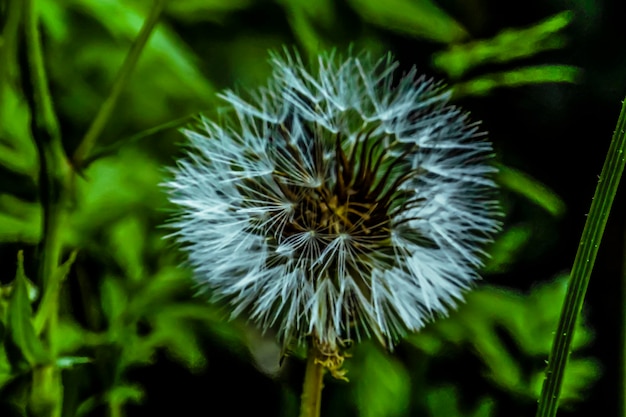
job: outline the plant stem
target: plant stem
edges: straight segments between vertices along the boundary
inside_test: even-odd
[[[130,136],[121,138],[120,140],[106,146],[100,146],[98,150],[90,154],[82,163],[81,168],[86,169],[94,161],[116,154],[123,146],[128,145],[136,144],[145,138],[153,136],[158,133],[167,130],[179,128],[190,122],[197,117],[197,113],[176,119],[145,130]]]
[[[624,100],[618,121],[596,189],[571,272],[570,280],[546,371],[546,378],[544,382],[539,402],[537,417],[552,417],[556,415],[563,378],[574,334],[576,322],[581,310],[592,270],[612,205],[626,161],[626,100]]]
[[[35,0],[22,0],[27,62],[23,78],[25,95],[31,111],[31,132],[38,151],[39,163],[38,184],[43,213],[42,238],[39,249],[38,283],[43,289],[42,301],[34,323],[37,331],[42,334],[53,362],[34,368],[30,398],[30,409],[34,415],[44,417],[60,417],[62,412],[63,390],[60,371],[54,362],[57,355],[57,332],[61,283],[65,275],[59,268],[63,247],[61,233],[68,215],[72,183],[75,174],[63,149],[59,125],[54,109],[45,68],[38,23],[38,17]],[[109,118],[125,84],[135,66],[139,56],[160,16],[166,0],[155,0],[149,16],[122,67],[110,95],[104,103],[76,153],[79,157],[77,167],[82,159],[92,148]]]
[[[149,14],[122,65],[117,75],[109,95],[103,103],[85,135],[76,150],[72,158],[74,166],[79,170],[83,169],[84,162],[88,159],[91,151],[109,120],[125,86],[128,81],[153,30],[158,22],[166,0],[154,0]]]
[[[309,350],[307,360],[301,402],[300,417],[319,417],[321,408],[321,396],[323,385],[324,366],[318,361],[318,350],[313,341]]]
[[[71,173],[71,169],[62,146],[59,124],[54,109],[48,85],[38,25],[38,16],[34,0],[23,0],[24,31],[28,64],[25,69],[24,86],[25,95],[31,110],[31,128],[32,136],[38,150],[39,162],[38,184],[43,212],[42,238],[39,249],[38,283],[43,289],[43,297],[51,308],[47,315],[45,325],[40,325],[48,350],[53,362],[34,369],[30,403],[33,413],[38,416],[57,417],[61,416],[63,389],[59,371],[54,362],[57,353],[55,338],[58,319],[58,301],[61,278],[57,271],[61,256],[62,246],[60,235],[63,226],[66,207],[66,189]]]
[[[38,150],[39,164],[38,184],[43,211],[42,241],[39,250],[38,282],[43,288],[43,298],[49,298],[54,307],[57,303],[59,286],[57,270],[61,255],[62,247],[59,235],[63,222],[63,216],[66,208],[64,196],[71,170],[62,146],[59,126],[54,110],[49,90],[38,28],[38,20],[34,0],[24,0],[25,37],[27,46],[29,87],[24,90],[32,94],[27,98],[31,107],[31,131]],[[50,334],[56,320],[55,307],[48,316],[48,344],[52,343]],[[54,356],[54,346],[48,346],[51,351]]]
[[[109,413],[109,417],[122,417],[123,415],[122,403],[119,401],[114,401],[110,400],[108,401]]]

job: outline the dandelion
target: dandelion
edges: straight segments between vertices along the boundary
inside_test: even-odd
[[[373,337],[389,348],[408,332],[413,332],[454,306],[473,283],[485,257],[484,247],[499,228],[499,211],[494,192],[491,144],[461,110],[448,104],[449,94],[440,85],[417,75],[416,69],[397,77],[398,65],[389,56],[376,61],[367,55],[349,55],[345,60],[332,53],[320,56],[310,71],[296,54],[273,55],[273,75],[267,85],[245,98],[229,90],[221,95],[230,111],[219,124],[203,118],[199,126],[183,131],[190,143],[188,154],[173,171],[173,177],[166,185],[181,213],[173,223],[175,237],[185,246],[198,281],[209,289],[216,299],[230,303],[233,316],[245,315],[264,329],[275,328],[284,343],[303,343],[309,337],[328,358],[336,354],[344,341]]]

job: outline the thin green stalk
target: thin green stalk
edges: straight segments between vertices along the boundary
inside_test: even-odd
[[[76,150],[72,158],[74,166],[81,170],[85,161],[89,158],[91,150],[92,150],[109,120],[125,86],[128,81],[153,30],[158,22],[166,0],[154,0],[150,12],[143,25],[117,75],[109,95],[103,103],[89,128]]]
[[[321,396],[323,385],[324,366],[319,361],[317,349],[314,342],[308,352],[301,402],[300,417],[319,417],[321,408]]]
[[[119,401],[111,401],[110,399],[108,404],[109,410],[109,417],[123,417],[122,403]]]
[[[55,114],[44,63],[35,0],[23,0],[23,22],[28,64],[24,69],[24,91],[31,110],[31,128],[33,139],[38,149],[39,161],[38,183],[43,210],[42,241],[39,248],[39,260],[38,281],[43,289],[42,301],[34,323],[37,330],[41,332],[51,358],[55,358],[57,354],[56,341],[61,283],[65,276],[59,265],[63,251],[61,233],[68,213],[74,173],[63,148],[58,120]],[[165,0],[155,0],[148,19],[122,67],[110,96],[103,105],[77,151],[78,163],[90,151],[108,120],[125,83],[133,69],[142,50],[163,9]],[[60,371],[53,360],[50,364],[40,366],[34,370],[30,398],[30,411],[38,417],[61,417],[63,390]]]
[[[24,26],[27,51],[30,88],[24,89],[32,94],[29,98],[32,112],[31,131],[38,150],[40,165],[38,179],[41,200],[43,207],[43,230],[39,253],[38,283],[43,287],[43,298],[51,299],[50,304],[56,307],[59,289],[57,268],[59,264],[62,249],[59,234],[62,227],[65,208],[64,191],[71,173],[71,169],[63,149],[58,121],[54,109],[49,89],[38,27],[38,19],[34,0],[24,0]],[[55,353],[50,335],[56,322],[55,307],[48,313],[48,338],[49,348]]]
[[[64,222],[65,208],[65,191],[71,172],[70,167],[62,146],[59,124],[55,113],[48,85],[38,25],[38,16],[34,0],[23,0],[24,33],[28,64],[25,70],[25,89],[27,100],[31,109],[31,132],[38,150],[39,164],[38,182],[43,210],[43,232],[39,250],[38,282],[43,288],[43,297],[51,307],[48,313],[43,335],[50,355],[53,359],[57,353],[55,337],[58,320],[58,299],[60,288],[60,276],[57,272],[62,250],[60,235]],[[63,389],[60,377],[60,371],[53,362],[36,368],[33,372],[30,406],[33,413],[38,416],[61,417]]]
[[[197,117],[197,113],[176,119],[151,128],[145,130],[128,137],[125,137],[107,146],[100,146],[99,149],[84,160],[81,166],[84,169],[97,160],[114,155],[124,146],[135,144],[148,137],[152,137],[156,134],[166,130],[170,130],[182,127]]]
[[[626,100],[624,100],[618,121],[598,183],[573,265],[570,280],[550,356],[545,379],[540,397],[537,417],[554,417],[557,411],[563,378],[574,334],[576,321],[580,313],[592,270],[611,208],[626,161]]]
[[[76,149],[72,159],[73,165],[79,173],[97,158],[91,154],[104,128],[110,119],[123,90],[128,82],[149,39],[159,20],[167,0],[153,0],[151,9],[137,37],[134,41],[118,73],[108,96],[101,106],[85,135]],[[123,403],[110,397],[107,402],[110,417],[121,417],[123,413]]]

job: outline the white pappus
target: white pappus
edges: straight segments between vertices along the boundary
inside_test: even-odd
[[[217,298],[229,302],[233,316],[244,315],[265,329],[275,327],[284,343],[301,342],[308,336],[332,352],[345,340],[373,336],[389,348],[405,333],[415,331],[456,304],[475,279],[485,257],[484,248],[500,227],[491,144],[461,110],[448,104],[449,93],[437,84],[418,76],[414,69],[399,77],[397,65],[390,56],[375,61],[366,54],[341,57],[333,53],[321,55],[310,71],[295,53],[272,56],[273,76],[266,86],[244,98],[230,91],[221,95],[230,111],[219,124],[205,119],[197,126],[183,131],[189,140],[187,155],[173,170],[172,178],[165,184],[179,213],[172,223],[174,237],[184,246],[197,279]]]

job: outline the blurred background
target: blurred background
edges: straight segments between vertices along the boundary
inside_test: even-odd
[[[172,210],[160,185],[182,152],[183,137],[177,130],[201,113],[213,118],[221,104],[216,94],[225,88],[241,91],[263,85],[269,74],[268,52],[295,47],[307,58],[325,50],[366,50],[375,56],[391,51],[406,71],[414,65],[425,75],[445,81],[454,90],[454,101],[481,121],[495,147],[505,215],[505,229],[490,249],[492,256],[476,289],[467,294],[467,304],[402,342],[391,354],[372,343],[357,343],[347,364],[349,383],[327,379],[323,395],[323,416],[534,416],[548,354],[579,238],[626,89],[626,47],[623,41],[625,9],[622,0],[531,0],[523,3],[485,0],[170,0],[93,154],[93,161],[76,184],[75,203],[63,229],[64,260],[77,248],[77,256],[63,285],[59,338],[62,354],[72,359],[63,371],[65,416],[146,415],[172,410],[181,415],[243,415],[296,416],[305,364],[295,351],[279,366],[281,351],[272,334],[263,334],[243,321],[228,321],[228,311],[197,296],[190,270],[180,266],[186,256],[171,242],[163,239]],[[146,0],[38,0],[46,68],[66,152],[71,156],[110,91],[116,75],[153,2]],[[624,413],[624,279],[626,271],[625,192],[620,187],[588,291],[587,302],[565,378],[560,416]],[[32,281],[32,306],[37,308],[36,247],[41,237],[41,210],[37,190],[38,154],[29,132],[29,110],[22,91],[24,62],[11,12],[17,1],[0,0],[0,239],[1,282],[0,313],[5,313],[19,249],[24,251],[26,276]],[[23,403],[31,378],[29,367],[15,367],[16,360],[7,343],[0,352],[0,416],[23,415]]]

